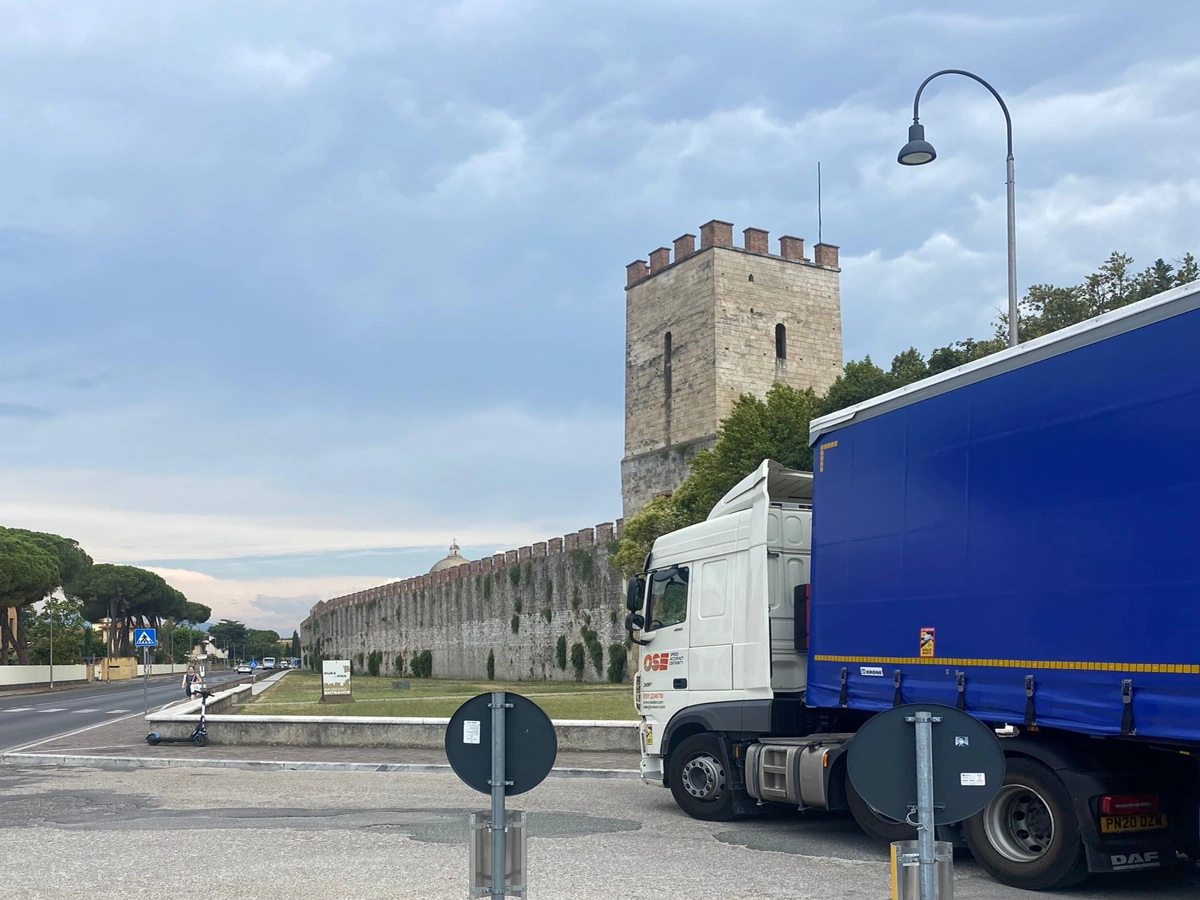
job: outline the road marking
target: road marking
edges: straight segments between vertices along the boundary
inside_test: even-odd
[[[121,714],[130,712],[130,710],[124,709],[114,709],[114,710],[105,711],[105,715],[110,715]]]
[[[101,712],[99,708],[88,708],[84,709],[74,710],[71,712],[74,714],[92,714],[97,712]]]
[[[41,713],[53,713],[66,712],[68,708],[44,708],[36,710]]]
[[[18,707],[5,709],[0,711],[7,712],[25,712],[30,711],[35,708],[31,706],[27,706],[25,707]]]
[[[112,723],[144,714],[140,712],[133,712],[119,719],[109,719],[71,731],[59,734],[28,744],[1,751],[6,754],[24,751],[54,741],[77,735],[95,728],[107,726]]]

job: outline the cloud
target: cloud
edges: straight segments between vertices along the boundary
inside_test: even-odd
[[[24,404],[20,404],[0,402],[0,419],[4,418],[38,420],[50,418],[53,414],[48,410],[38,407]]]
[[[368,588],[395,579],[390,575],[364,573],[355,577],[264,578],[258,579],[219,579],[193,570],[147,566],[159,574],[172,586],[184,593],[190,601],[204,604],[212,609],[211,623],[226,618],[241,621],[254,628],[275,630],[283,637],[290,636],[315,603],[323,599]]]
[[[278,87],[291,90],[307,87],[332,64],[334,57],[323,50],[302,47],[282,48],[278,47],[260,48],[243,45],[231,50],[225,58],[224,67],[226,71],[250,83],[268,87]]]

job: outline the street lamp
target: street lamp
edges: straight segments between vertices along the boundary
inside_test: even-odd
[[[1015,198],[1014,187],[1014,160],[1012,148],[1012,125],[1008,108],[999,94],[988,82],[971,72],[957,69],[946,69],[934,73],[923,81],[916,92],[913,107],[913,124],[909,127],[909,142],[899,151],[897,159],[901,165],[912,166],[924,165],[936,159],[937,154],[932,145],[925,140],[924,128],[919,121],[919,103],[922,92],[932,80],[942,75],[952,74],[965,76],[981,84],[995,97],[1004,114],[1007,132],[1007,156],[1006,161],[1008,265],[1008,340],[1010,348],[1018,343],[1018,314],[1016,280]]]

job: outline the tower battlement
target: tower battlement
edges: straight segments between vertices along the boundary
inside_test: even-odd
[[[840,374],[842,361],[838,246],[821,242],[813,246],[813,259],[806,258],[804,239],[787,234],[778,239],[778,253],[771,254],[769,231],[753,227],[744,228],[742,246],[733,246],[734,224],[716,218],[699,227],[700,248],[693,233],[684,234],[626,267],[626,365],[625,456],[622,462],[623,515],[632,516],[655,495],[674,490],[686,476],[692,455],[715,442],[720,423],[743,393],[761,397],[776,383],[824,392]]]

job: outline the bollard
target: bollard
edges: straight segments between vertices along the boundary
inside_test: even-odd
[[[919,856],[919,842],[915,840],[895,842],[891,843],[891,872],[892,900],[918,900],[921,895],[921,886]],[[946,841],[934,841],[934,900],[953,900],[953,845]]]

